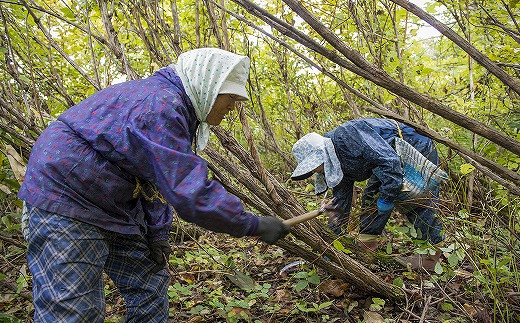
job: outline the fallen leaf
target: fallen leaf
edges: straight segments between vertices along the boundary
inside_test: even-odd
[[[350,313],[352,310],[353,309],[359,305],[358,302],[359,301],[354,301],[350,302],[347,308],[347,313]]]
[[[181,279],[186,282],[186,283],[191,284],[195,281],[195,278],[193,274],[189,273],[184,273],[180,275]]]
[[[199,323],[204,322],[204,318],[198,315],[197,315],[190,317],[187,322],[188,323]]]
[[[412,271],[407,271],[402,273],[403,276],[410,280],[417,280],[419,276],[418,274]]]
[[[464,270],[463,270],[458,269],[454,270],[455,275],[459,277],[466,278],[472,278],[473,276],[473,274],[469,272]]]
[[[16,179],[21,184],[22,184],[26,170],[25,164],[24,164],[23,160],[15,149],[10,145],[6,145],[7,157]]]
[[[275,302],[279,303],[280,302],[285,301],[289,301],[291,298],[291,292],[285,289],[280,289],[276,290]]]
[[[363,318],[366,323],[385,323],[385,321],[384,319],[379,313],[370,311],[365,311],[363,315]]]
[[[479,306],[465,303],[463,307],[466,312],[471,318],[480,323],[489,323],[491,322],[491,318],[490,316],[485,309]]]
[[[289,314],[292,310],[292,308],[283,308],[279,310],[278,313],[279,315],[284,316]]]
[[[10,189],[6,186],[2,184],[0,184],[0,190],[5,193],[7,194],[11,194],[12,193]]]
[[[319,290],[324,293],[327,294],[334,295],[332,296],[338,297],[342,296],[348,289],[349,288],[349,284],[341,280],[334,280],[330,279],[323,282],[323,283],[319,285]]]

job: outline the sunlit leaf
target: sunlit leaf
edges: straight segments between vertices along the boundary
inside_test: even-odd
[[[440,275],[441,274],[442,274],[444,270],[443,269],[442,264],[441,266],[440,262],[437,262],[434,269],[435,273]]]
[[[473,165],[466,163],[461,165],[460,168],[461,173],[464,175],[471,173],[475,168]]]

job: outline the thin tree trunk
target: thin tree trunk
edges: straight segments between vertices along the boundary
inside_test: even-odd
[[[222,8],[224,8],[222,12],[221,24],[222,30],[223,39],[224,49],[229,51],[230,49],[230,45],[229,40],[227,23],[226,18],[226,12],[224,2],[224,0],[220,0],[220,4]]]
[[[476,171],[474,171],[469,174],[468,178],[467,205],[467,212],[471,214],[472,203],[473,205],[474,188],[476,173]],[[471,57],[468,57],[469,86],[470,96],[470,101],[473,106],[475,99],[474,83],[473,74],[473,61]],[[466,21],[467,25],[466,32],[466,36],[469,44],[471,41],[471,26],[469,18],[469,13],[468,0],[465,1],[466,7]],[[473,146],[475,150],[478,139],[477,137],[474,133],[473,138]]]
[[[174,50],[177,55],[180,55],[182,52],[182,47],[181,28],[179,20],[178,10],[177,6],[177,2],[176,0],[172,0],[171,4],[172,10],[172,15],[174,23],[174,33],[173,42]],[[198,0],[197,1],[197,11],[198,9]]]
[[[203,0],[208,10],[208,14],[211,24],[213,33],[217,41],[218,47],[221,48],[224,46],[222,40],[217,22],[217,19],[212,1],[208,0]]]
[[[195,26],[196,42],[196,46],[198,49],[201,45],[200,34],[200,5],[199,0],[195,0]]]
[[[122,68],[124,72],[130,80],[141,78],[130,65],[127,57],[124,51],[123,45],[119,42],[118,38],[117,33],[112,23],[111,18],[113,14],[113,8],[109,13],[108,10],[107,5],[105,0],[97,0],[105,30],[107,34],[108,39],[107,44],[109,48],[114,54],[116,58],[121,64]]]
[[[273,147],[271,149],[282,158],[288,167],[292,169],[296,166],[295,160],[287,156],[287,152],[282,150],[279,145],[274,132],[268,120],[261,98],[261,94],[253,93],[251,99],[254,108],[253,97],[256,99],[257,104],[260,111],[260,117],[262,124],[262,128],[268,139],[265,146]],[[258,80],[258,76],[256,72],[256,67],[255,62],[256,61],[252,60],[251,65],[251,69],[250,76],[252,75],[256,85],[256,89],[260,89],[260,84]]]
[[[298,139],[302,137],[303,132],[301,128],[300,123],[297,121],[293,106],[292,101],[290,86],[288,77],[288,73],[287,58],[285,52],[281,53],[275,50],[272,51],[275,55],[282,73],[282,83],[283,83],[287,98],[287,110],[291,119],[291,123],[292,123],[295,129],[296,138]]]
[[[85,16],[84,16],[87,22],[87,27],[89,42],[89,48],[91,55],[92,64],[97,83],[101,85],[100,76],[99,78],[98,64],[97,60],[95,56],[95,52],[94,52],[91,28],[91,21],[89,15],[89,6],[88,2],[85,2],[85,9],[84,7],[85,12]]]

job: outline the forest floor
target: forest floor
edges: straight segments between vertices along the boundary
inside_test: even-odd
[[[196,231],[200,234],[197,239],[176,235],[172,236],[172,252],[169,265],[171,279],[168,292],[170,303],[170,322],[179,322],[358,322],[488,322],[495,321],[493,303],[482,293],[468,263],[461,261],[455,270],[448,269],[449,248],[443,255],[443,273],[421,273],[406,269],[377,272],[379,276],[407,290],[407,302],[403,304],[394,304],[375,295],[370,295],[308,263],[301,263],[301,259],[289,255],[285,250],[259,242],[254,238],[235,239],[223,234]],[[3,240],[4,251],[0,265],[2,269],[0,279],[0,322],[31,322],[32,307],[24,253],[22,249]],[[122,322],[125,315],[124,301],[111,281],[105,276],[106,322]],[[380,252],[395,253],[407,246],[399,241],[394,241]],[[510,309],[518,305],[518,298],[511,300]],[[512,322],[518,319],[518,313],[510,315]],[[289,264],[294,264],[289,268],[284,268]]]

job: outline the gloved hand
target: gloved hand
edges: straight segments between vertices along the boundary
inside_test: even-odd
[[[150,252],[150,258],[156,263],[150,272],[154,274],[165,268],[167,262],[171,253],[171,248],[167,240],[162,240],[160,241],[156,241],[149,244]]]
[[[260,240],[261,240],[269,244],[274,244],[278,240],[286,236],[290,232],[290,228],[279,219],[275,217],[271,216],[265,217],[259,217],[258,226],[256,230],[255,235],[260,236]]]
[[[376,203],[377,205],[378,211],[378,215],[383,216],[389,216],[392,211],[394,207],[394,203],[392,202],[386,201],[379,197]]]
[[[321,209],[328,217],[328,227],[336,234],[341,234],[343,225],[348,222],[348,215],[337,205],[336,205],[334,200],[329,202],[321,205]]]

